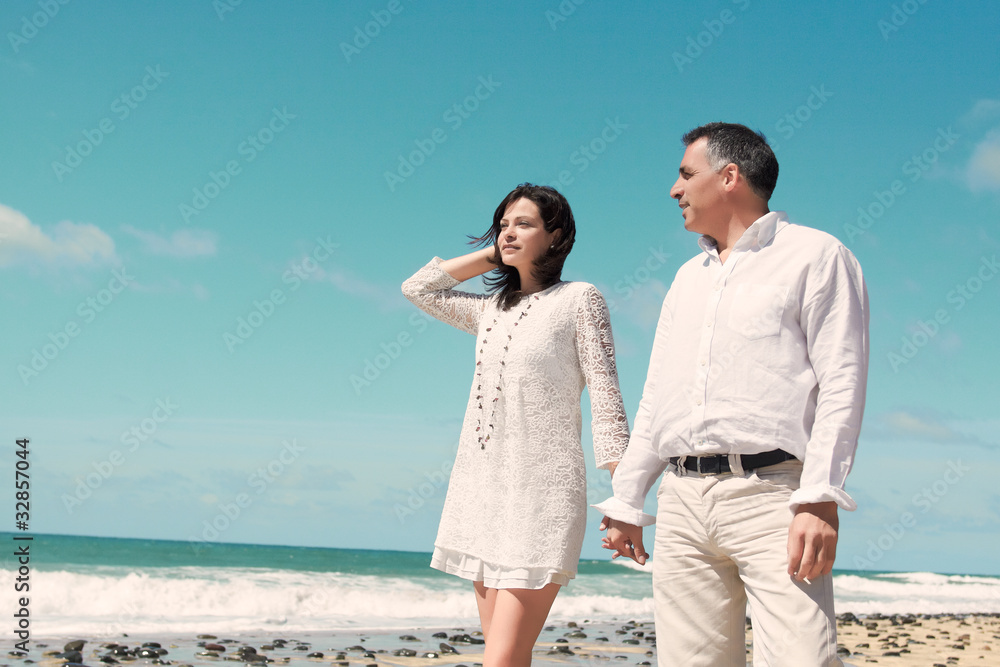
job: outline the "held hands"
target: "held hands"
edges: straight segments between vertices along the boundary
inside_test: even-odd
[[[809,581],[832,571],[836,553],[839,524],[836,502],[825,502],[799,505],[790,526],[787,549],[789,559],[788,574],[798,581]]]
[[[612,559],[622,556],[629,557],[639,564],[644,565],[648,557],[644,549],[642,541],[642,528],[637,526],[604,517],[600,525],[601,532],[607,530],[607,535],[601,539],[603,548],[614,551]]]

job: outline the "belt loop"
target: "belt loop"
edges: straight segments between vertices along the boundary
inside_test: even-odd
[[[742,456],[738,454],[734,454],[730,453],[728,456],[729,465],[731,471],[734,476],[745,477],[746,473],[742,465]]]
[[[683,455],[678,458],[677,465],[677,474],[680,476],[687,476],[687,470],[685,466],[686,459],[689,458],[685,455]]]

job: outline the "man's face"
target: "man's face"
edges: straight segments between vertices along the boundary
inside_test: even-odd
[[[678,200],[684,219],[685,228],[690,231],[715,237],[719,225],[725,223],[722,194],[723,175],[713,170],[709,164],[706,154],[708,138],[703,137],[690,144],[686,150],[679,168],[679,177],[670,190],[670,196]]]

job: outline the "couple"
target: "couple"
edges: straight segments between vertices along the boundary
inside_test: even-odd
[[[591,397],[596,464],[612,473],[614,497],[596,506],[603,514],[604,548],[645,563],[641,526],[657,523],[653,580],[660,665],[744,666],[744,614],[748,597],[754,622],[755,665],[800,667],[838,665],[831,575],[837,540],[837,508],[856,508],[843,486],[853,460],[863,409],[868,357],[868,300],[860,268],[850,251],[828,234],[789,223],[785,215],[767,208],[778,174],[777,160],[763,137],[742,125],[711,123],[684,134],[685,152],[671,194],[681,206],[685,228],[700,235],[701,253],[680,267],[663,303],[644,389],[631,437],[619,389],[609,314],[600,292],[590,284],[559,281],[576,234],[568,202],[553,189],[522,184],[501,201],[479,251],[444,262],[436,258],[402,285],[407,298],[436,318],[477,336],[475,375],[431,566],[473,581],[486,644],[484,667],[525,666],[559,588],[574,577],[585,530],[585,470],[580,442],[580,395],[585,384]],[[492,270],[490,296],[454,291],[455,284]],[[657,518],[643,513],[644,497],[660,476]]]

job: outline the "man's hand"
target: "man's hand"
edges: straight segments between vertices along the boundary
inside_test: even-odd
[[[601,531],[607,530],[607,535],[601,539],[603,548],[613,550],[612,559],[622,556],[631,558],[640,565],[644,565],[648,557],[644,549],[642,541],[642,528],[634,525],[604,517],[600,525]]]
[[[832,571],[836,553],[839,524],[836,502],[825,502],[799,505],[790,526],[787,549],[789,558],[788,573],[799,581],[815,579]]]

